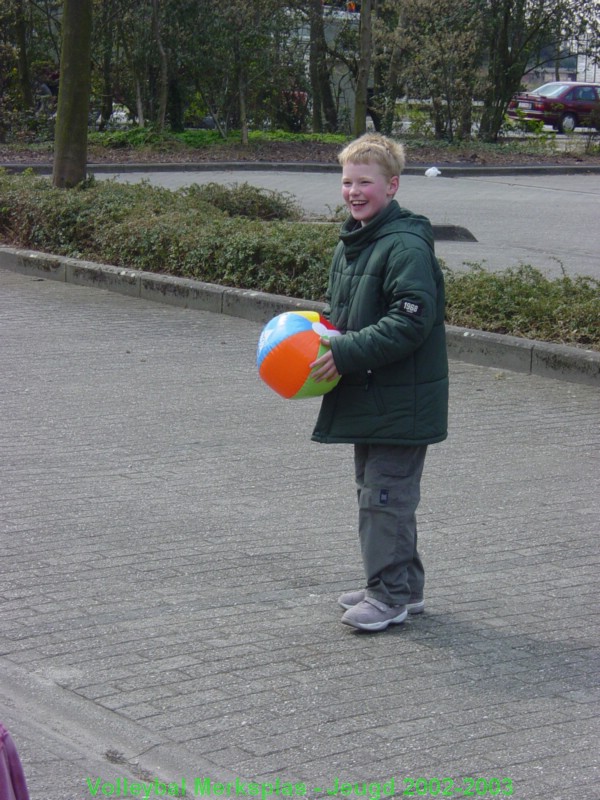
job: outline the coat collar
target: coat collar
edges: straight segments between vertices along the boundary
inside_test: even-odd
[[[348,254],[359,251],[378,237],[384,227],[392,220],[398,217],[401,210],[399,205],[396,200],[392,200],[389,204],[364,226],[359,222],[350,217],[345,221],[341,229],[340,238]]]

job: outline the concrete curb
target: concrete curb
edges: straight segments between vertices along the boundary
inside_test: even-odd
[[[153,731],[117,712],[111,712],[50,680],[44,680],[20,666],[4,661],[0,698],[16,706],[32,736],[46,743],[51,749],[65,747],[83,762],[92,763],[102,774],[109,764],[113,779],[118,777],[127,778],[131,784],[140,779],[147,783],[156,780],[166,783],[180,783],[184,777],[188,786],[193,786],[194,775],[210,775],[215,782],[236,782],[235,774],[189,748],[185,743],[175,742],[163,731]],[[122,759],[115,763],[108,760],[108,751],[115,751]],[[82,785],[85,780],[82,769]]]
[[[101,288],[133,297],[190,309],[226,314],[264,324],[276,314],[299,308],[321,310],[323,303],[247,290],[236,289],[189,279],[113,266],[26,250],[0,246],[0,267],[34,277],[55,280],[76,285]],[[600,352],[451,326],[447,326],[448,351],[451,358],[475,364],[590,385],[600,385]]]
[[[228,171],[237,172],[260,171],[315,172],[326,172],[339,173],[340,165],[311,162],[245,162],[142,163],[88,164],[87,169],[89,174],[114,173],[159,172],[177,171],[182,172],[197,172]],[[507,176],[532,175],[600,174],[600,165],[593,164],[501,166],[465,165],[446,165],[442,161],[428,166],[436,165],[441,170],[441,177]],[[52,164],[33,164],[7,163],[0,166],[9,173],[20,173],[30,169],[40,175],[52,174]],[[428,165],[407,165],[402,173],[406,175],[423,175]]]

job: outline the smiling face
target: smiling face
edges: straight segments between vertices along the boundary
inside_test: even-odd
[[[398,189],[399,181],[398,175],[388,178],[378,164],[373,162],[364,164],[351,162],[344,164],[342,178],[342,193],[343,199],[349,211],[354,219],[365,225],[390,203]]]

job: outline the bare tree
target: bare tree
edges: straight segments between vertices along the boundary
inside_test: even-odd
[[[600,0],[488,0],[485,13],[486,34],[485,39],[489,48],[488,69],[484,89],[484,107],[479,134],[482,139],[493,142],[497,140],[511,96],[519,90],[523,75],[529,71],[545,64],[555,65],[556,59],[568,56],[569,50],[564,47],[565,42],[579,40],[587,33],[597,42],[600,25]],[[544,52],[551,52],[550,58]]]
[[[34,100],[31,83],[28,52],[27,51],[27,40],[25,12],[23,0],[16,0],[14,8],[15,14],[15,30],[18,52],[18,66],[19,82],[24,105],[28,108],[33,108],[34,104]]]
[[[160,72],[158,98],[158,110],[156,123],[159,131],[164,130],[168,95],[168,61],[162,38],[161,27],[160,0],[152,0],[152,27],[159,56]]]
[[[481,56],[482,18],[477,5],[473,0],[406,0],[404,8],[404,20],[403,45],[406,58],[404,73],[411,88],[417,95],[431,99],[431,116],[436,138],[452,141],[456,138],[470,138],[472,100]]]
[[[360,18],[358,71],[357,75],[353,133],[356,138],[366,132],[366,119],[368,107],[368,85],[371,66],[372,38],[372,0],[362,0]]]
[[[329,72],[327,64],[327,46],[324,28],[322,0],[310,0],[309,12],[310,16],[310,61],[309,66],[313,106],[313,131],[318,132],[323,131],[323,116],[325,117],[327,131],[335,131],[337,127],[337,113],[333,97]]]
[[[72,187],[83,181],[86,176],[88,120],[91,76],[91,54],[92,0],[64,0],[62,23],[62,41],[60,67],[60,78],[54,156],[53,181],[54,186],[62,188]]]

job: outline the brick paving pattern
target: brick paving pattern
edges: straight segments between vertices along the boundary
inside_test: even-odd
[[[452,362],[451,436],[427,454],[419,532],[428,574],[426,613],[378,635],[361,634],[341,625],[337,594],[361,585],[350,447],[312,444],[309,440],[319,401],[283,401],[259,382],[253,362],[260,325],[241,319],[162,306],[96,290],[63,285],[0,270],[0,516],[2,581],[0,591],[0,717],[14,734],[34,800],[81,800],[93,796],[85,778],[102,779],[96,796],[118,796],[119,780],[187,781],[188,797],[195,796],[193,778],[303,782],[313,797],[340,783],[394,783],[395,798],[412,788],[405,778],[426,778],[433,797],[437,779],[454,779],[485,778],[480,795],[508,796],[508,777],[518,800],[599,800],[599,639],[600,397],[597,388]]]

